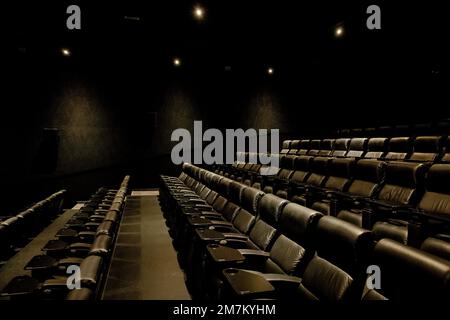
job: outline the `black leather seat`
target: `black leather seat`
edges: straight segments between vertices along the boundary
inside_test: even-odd
[[[287,154],[289,152],[290,148],[291,140],[287,140],[283,141],[282,146],[282,150],[281,148],[280,154]]]
[[[266,193],[276,193],[279,189],[283,189],[282,182],[287,182],[291,177],[293,173],[294,167],[294,161],[297,156],[291,155],[285,155],[280,157],[280,169],[275,177],[265,177],[264,181],[264,186],[263,191]]]
[[[419,162],[429,162],[433,163],[439,160],[442,152],[442,142],[443,140],[441,136],[420,136],[415,138],[413,148],[413,154],[409,157],[408,161]]]
[[[388,151],[384,158],[385,160],[390,161],[395,160],[399,160],[403,161],[407,159],[411,154],[413,145],[412,144],[412,138],[410,137],[394,137],[396,138],[391,138],[389,141],[388,147]]]
[[[439,302],[449,301],[450,297],[450,265],[448,261],[439,258],[423,251],[403,245],[395,241],[388,239],[382,239],[375,245],[372,264],[379,266],[381,274],[380,279],[381,284],[379,289],[366,290],[363,300],[378,300],[387,299],[397,301],[421,301]]]
[[[320,212],[327,215],[330,215],[330,203],[329,192],[336,191],[345,192],[351,182],[351,180],[355,163],[354,159],[333,159],[329,165],[329,176],[326,181],[324,187],[318,190],[312,189],[307,195],[307,202],[312,204],[311,208]]]
[[[386,238],[390,238],[405,244],[408,244],[408,216],[400,216],[394,213],[405,207],[411,207],[415,206],[421,194],[421,190],[424,186],[424,179],[427,167],[421,164],[402,162],[389,162],[385,168],[385,182],[373,201],[369,203],[370,209],[365,209],[363,221],[363,227],[372,228],[376,239]]]
[[[306,197],[305,195],[307,191],[306,187],[309,186],[317,187],[321,187],[324,183],[328,173],[328,166],[331,159],[323,157],[315,157],[310,166],[310,173],[306,179],[303,183],[299,183],[295,180],[291,179],[292,183],[296,185],[294,187],[293,185],[292,196],[290,197],[290,201],[303,205],[306,205]]]
[[[367,151],[364,155],[365,160],[366,159],[383,159],[387,149],[388,138],[371,138],[368,140]]]
[[[291,143],[290,148],[288,154],[292,155],[296,155],[300,147],[300,140],[292,140]]]
[[[331,156],[334,146],[335,140],[333,139],[325,139],[321,141],[320,145],[320,149],[318,155],[319,156],[323,156],[323,157],[327,156]]]
[[[315,139],[310,141],[310,149],[307,154],[307,155],[312,156],[317,156],[319,153],[321,146],[321,140]]]
[[[331,155],[331,156],[336,157],[345,157],[348,151],[349,146],[350,142],[351,139],[347,138],[341,138],[336,140],[334,144],[334,149]]]
[[[317,300],[326,301],[349,300],[356,300],[360,299],[364,286],[366,273],[366,266],[374,245],[371,232],[330,216],[325,216],[319,220],[315,234],[314,242],[317,253],[309,263],[301,277],[301,283],[298,289],[298,298],[301,300]]]
[[[377,191],[384,177],[384,162],[373,160],[361,159],[356,163],[354,178],[345,194],[334,194],[332,200],[332,215],[337,214],[338,218],[354,224],[360,227],[362,226],[362,216],[361,212],[363,207],[362,204],[361,199],[373,197]]]
[[[367,147],[368,139],[366,138],[354,138],[350,140],[348,151],[346,155],[347,158],[362,158],[366,152],[367,151]]]
[[[311,141],[309,139],[305,139],[300,141],[299,149],[297,153],[297,155],[307,155],[307,154],[310,149]]]

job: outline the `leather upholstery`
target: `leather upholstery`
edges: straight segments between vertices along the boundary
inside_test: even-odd
[[[450,185],[448,182],[450,178],[450,164],[435,164],[429,169],[426,179],[426,189],[425,193],[420,201],[418,206],[420,210],[422,210],[432,215],[448,217],[450,216]]]
[[[359,268],[362,267],[367,260],[367,255],[370,253],[373,246],[373,237],[371,232],[334,217],[328,216],[324,216],[318,221],[317,230],[315,234],[315,243],[318,255],[323,258],[334,264],[348,273],[353,276],[359,272]]]
[[[320,150],[318,154],[320,156],[330,156],[332,152],[334,145],[335,140],[333,139],[323,139],[320,145]]]
[[[450,243],[446,241],[432,237],[428,237],[422,244],[420,249],[431,254],[435,255],[439,257],[447,260],[450,261]]]
[[[318,220],[323,216],[318,212],[313,210],[297,204],[293,203],[288,203],[284,208],[280,217],[279,223],[281,232],[288,237],[293,240],[301,244],[307,245],[308,241],[311,241],[310,236],[311,238],[312,233],[316,227]]]
[[[367,150],[367,146],[368,140],[367,138],[352,138],[350,142],[346,156],[347,157],[358,158],[362,157]]]
[[[411,141],[412,141],[410,137],[394,137],[396,138],[391,138],[388,145],[388,152],[385,157],[386,160],[405,160],[410,153],[412,153],[412,145]]]
[[[240,183],[233,181],[232,181],[229,186],[228,195],[229,200],[230,200],[235,203],[238,204],[241,202],[241,199],[243,191],[246,187],[246,186]]]
[[[353,282],[352,277],[347,273],[335,265],[320,257],[316,256],[311,260],[302,276],[302,282],[298,289],[298,294],[301,300],[337,301],[345,299],[348,292]]]
[[[341,139],[336,139],[334,146],[334,149],[332,153],[332,156],[337,157],[345,157],[347,153],[349,147],[350,139],[348,138],[339,138]]]
[[[374,251],[374,257],[372,263],[378,265],[381,270],[381,294],[391,300],[399,300],[412,301],[410,300],[447,301],[450,297],[450,262],[420,250],[403,245],[395,241],[388,239],[382,239],[376,245]]]
[[[387,146],[388,140],[387,138],[370,138],[368,142],[367,151],[367,152],[364,156],[364,158],[377,159],[382,159],[384,154],[387,150]]]
[[[442,150],[442,137],[438,136],[421,136],[415,138],[413,149],[413,152],[411,156],[408,160],[410,161],[423,162],[432,162],[437,160]]]

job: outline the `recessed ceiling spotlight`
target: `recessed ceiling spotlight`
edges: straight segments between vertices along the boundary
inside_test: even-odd
[[[174,66],[178,67],[179,66],[181,65],[181,60],[178,58],[174,58],[173,62]]]
[[[198,20],[203,20],[205,15],[205,9],[202,7],[198,5],[194,7],[194,12],[193,10],[194,17]]]
[[[270,66],[267,70],[267,72],[270,76],[271,75],[274,73],[274,69],[271,67]]]
[[[66,57],[72,56],[71,55],[71,51],[67,48],[62,48],[61,51],[62,55]]]
[[[344,28],[342,26],[338,26],[337,28],[336,26],[335,32],[335,36],[338,37],[342,37],[344,33]]]

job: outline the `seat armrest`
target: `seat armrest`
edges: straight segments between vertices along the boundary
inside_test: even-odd
[[[234,294],[240,297],[255,298],[261,296],[265,296],[269,295],[275,291],[275,289],[271,283],[265,279],[262,273],[256,271],[230,268],[222,270],[225,279],[233,290]]]
[[[217,263],[237,263],[242,262],[246,259],[245,258],[238,250],[224,246],[219,245],[215,244],[210,244],[207,246],[207,250],[212,259]]]
[[[302,279],[298,277],[286,275],[287,274],[263,274],[263,277],[274,286],[277,291],[281,291],[284,292],[288,290],[290,291],[294,291],[298,288],[301,283]]]

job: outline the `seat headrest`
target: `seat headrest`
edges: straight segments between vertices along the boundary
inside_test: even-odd
[[[439,153],[441,149],[442,143],[442,137],[440,136],[420,136],[415,138],[414,145],[414,152],[429,153]]]
[[[259,202],[262,197],[265,193],[257,189],[249,187],[248,187],[243,190],[241,198],[241,207],[250,212],[254,214],[256,214],[258,210]]]
[[[352,138],[349,145],[349,150],[352,150],[363,151],[366,149],[368,140],[367,138]]]
[[[410,137],[394,137],[396,138],[391,138],[389,142],[389,152],[393,152],[406,153],[412,151],[412,146],[411,141],[412,141]]]
[[[300,140],[292,140],[290,145],[290,149],[298,149],[300,144]]]
[[[424,183],[425,174],[427,170],[426,166],[420,163],[415,163],[395,161],[387,163],[385,170],[385,182],[388,184],[407,187],[416,188],[418,184]]]
[[[309,150],[311,142],[311,140],[301,140],[300,145],[300,149],[307,150]]]
[[[314,230],[318,221],[323,215],[321,213],[295,203],[288,203],[284,208],[280,216],[279,223],[280,229],[283,234],[292,240],[304,246],[311,244],[307,241],[313,240],[310,238]]]
[[[384,178],[384,173],[385,163],[381,161],[374,160],[368,159],[361,159],[356,163],[355,172],[355,179],[373,182],[379,182]]]
[[[373,262],[380,267],[381,275],[381,289],[384,295],[390,299],[395,300],[400,300],[411,299],[416,300],[431,299],[448,300],[450,297],[450,263],[446,260],[440,258],[415,248],[401,244],[395,241],[388,239],[382,239],[376,245],[374,249]]]
[[[332,150],[334,145],[335,141],[334,139],[323,139],[320,145],[320,149],[323,150]]]
[[[291,155],[282,155],[280,159],[280,167],[286,169],[293,169],[294,165],[295,156]]]
[[[316,140],[311,140],[310,143],[310,149],[313,150],[319,150],[321,145],[321,140],[314,139]]]
[[[334,146],[334,150],[348,150],[349,145],[350,141],[350,139],[348,138],[339,138],[341,139],[336,139]]]
[[[217,190],[222,196],[228,196],[229,192],[229,187],[233,180],[229,179],[230,178],[223,177],[220,181],[218,185]]]
[[[450,194],[450,164],[435,164],[430,168],[426,177],[426,190],[438,193]]]
[[[370,138],[368,142],[368,151],[377,151],[381,152],[382,151],[386,151],[388,139],[386,138]]]
[[[291,140],[284,140],[282,144],[282,148],[285,149],[290,149]]]
[[[325,175],[326,174],[328,169],[328,165],[331,160],[330,158],[322,157],[316,157],[312,160],[311,165],[311,171],[314,173]]]
[[[372,232],[361,228],[355,225],[331,216],[323,216],[318,222],[315,238],[316,249],[319,256],[329,261],[353,276],[358,269],[366,262],[374,245]]]
[[[351,177],[353,172],[353,168],[355,164],[355,160],[351,159],[340,158],[336,158],[331,161],[329,165],[329,172],[330,176],[347,178]]]
[[[308,171],[311,162],[313,158],[314,157],[308,156],[296,156],[294,160],[294,169],[297,170],[304,171]]]
[[[239,205],[241,203],[242,195],[243,191],[247,186],[235,181],[231,181],[228,188],[228,198],[234,203]]]
[[[258,213],[261,219],[273,226],[274,226],[278,223],[279,217],[283,209],[289,202],[285,199],[284,199],[272,194],[264,194],[260,200],[258,208]]]

